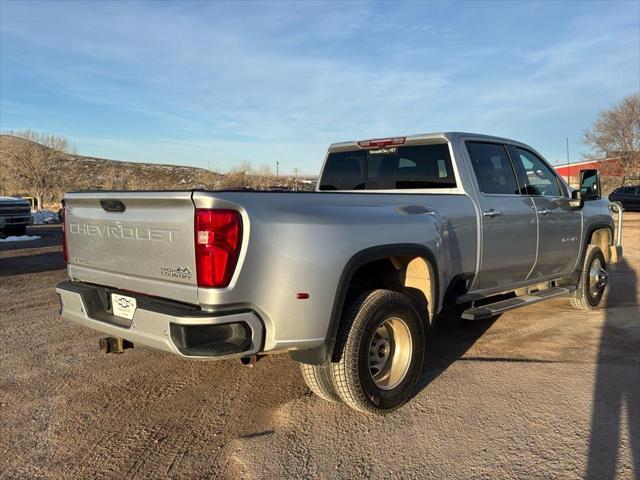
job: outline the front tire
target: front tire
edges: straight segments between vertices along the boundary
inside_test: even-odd
[[[407,401],[413,392],[421,371],[425,347],[425,331],[423,323],[412,300],[402,293],[380,289],[366,292],[355,299],[345,311],[338,335],[335,353],[338,359],[330,364],[333,384],[339,397],[351,408],[366,413],[384,414],[397,408]]]
[[[571,305],[578,310],[587,311],[593,310],[597,308],[601,302],[608,283],[608,275],[604,256],[600,248],[595,245],[588,245],[583,264],[578,285],[573,297],[570,300]]]

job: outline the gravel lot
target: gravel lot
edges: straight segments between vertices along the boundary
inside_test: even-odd
[[[341,405],[325,403],[307,392],[296,365],[286,354],[265,358],[250,370],[236,362],[191,362],[141,347],[116,355],[102,355],[98,349],[99,334],[60,320],[54,286],[65,278],[58,226],[31,227],[28,234],[42,236],[41,240],[0,245],[0,478],[261,478],[266,477],[357,478],[640,478],[640,284],[640,214],[625,215],[625,261],[611,268],[611,289],[603,310],[585,314],[573,310],[565,299],[557,299],[511,312],[492,322],[464,322],[454,318],[441,326],[430,339],[430,352],[416,396],[404,408],[384,419],[358,414]]]

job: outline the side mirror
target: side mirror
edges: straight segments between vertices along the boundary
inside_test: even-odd
[[[599,199],[601,194],[600,177],[599,171],[595,169],[580,170],[580,188],[581,198],[586,201],[591,200]]]
[[[582,198],[581,191],[579,190],[575,190],[571,192],[571,198],[569,201],[569,205],[572,210],[577,210],[581,209],[584,205],[584,201]]]

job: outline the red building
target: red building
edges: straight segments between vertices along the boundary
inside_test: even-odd
[[[566,179],[570,176],[572,181],[576,181],[580,175],[580,171],[584,169],[598,169],[603,177],[620,177],[624,175],[624,171],[618,157],[598,160],[592,160],[562,165],[555,165],[554,167],[557,172]]]

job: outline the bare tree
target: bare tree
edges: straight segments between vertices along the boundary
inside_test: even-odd
[[[243,162],[238,165],[231,168],[225,175],[223,185],[222,183],[223,188],[233,188],[252,187],[253,166],[248,162]]]
[[[15,138],[6,148],[5,154],[10,160],[11,175],[21,187],[27,190],[36,198],[39,210],[43,208],[43,201],[51,201],[51,196],[57,192],[61,181],[62,161],[73,149],[67,138],[50,134],[45,134],[27,130],[7,133]]]
[[[261,164],[257,170],[253,175],[252,179],[254,188],[261,190],[267,190],[271,185],[275,183],[275,175],[274,175],[270,165],[266,164]]]
[[[591,128],[583,133],[582,142],[591,147],[594,154],[600,158],[611,157],[618,157],[624,175],[621,180],[623,186],[627,179],[640,177],[640,94],[633,94],[626,97],[610,108],[601,112]]]
[[[9,174],[12,168],[13,163],[3,162],[2,166],[4,174],[0,175],[0,196],[10,196],[16,193],[17,188],[15,180],[12,175]]]

